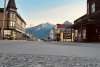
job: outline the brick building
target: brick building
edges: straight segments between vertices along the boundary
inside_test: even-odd
[[[15,0],[9,0],[9,1],[6,8],[5,15],[4,26],[3,31],[3,35],[2,32],[0,32],[0,38],[0,39],[4,38],[2,39],[10,39],[21,40],[25,39],[26,34],[25,33],[25,29],[26,23],[18,13],[17,10],[15,2]],[[4,8],[0,8],[0,31],[1,31],[3,25],[3,20],[4,12]]]

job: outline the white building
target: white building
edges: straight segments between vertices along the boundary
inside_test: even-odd
[[[50,40],[54,40],[55,39],[55,35],[54,28],[52,28],[49,34],[49,38]]]

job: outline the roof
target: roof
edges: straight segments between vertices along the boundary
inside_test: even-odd
[[[15,0],[9,0],[7,7],[7,10],[12,9],[16,9],[14,10],[18,9],[16,7]],[[26,23],[18,13],[16,10],[15,12],[20,19],[26,24]],[[3,12],[4,8],[0,8],[0,12]]]
[[[7,7],[7,9],[11,8],[12,9],[18,9],[16,7],[15,0],[9,0]]]
[[[71,22],[67,21],[65,21],[64,24],[65,28],[70,28],[73,24]]]
[[[73,27],[81,26],[82,23],[82,25],[91,24],[100,24],[98,21],[99,21],[100,17],[100,10],[97,11],[91,14],[90,15],[86,14],[74,21],[74,23]]]
[[[22,17],[21,18],[20,13],[19,15],[17,11],[16,13],[17,15],[26,25],[26,23]],[[3,12],[4,10],[4,8],[0,8],[0,12]]]
[[[17,13],[19,12],[16,12],[17,16],[26,24],[25,20],[20,16],[21,15]]]
[[[81,17],[75,20],[74,22],[79,22],[79,20],[84,19],[87,17],[87,14],[86,14]]]
[[[76,20],[75,19],[74,24],[79,24],[84,22],[82,21],[86,21],[88,18],[87,14],[84,15]]]
[[[82,25],[80,24],[87,24],[88,17],[86,13],[85,15],[84,15],[81,17],[75,20],[73,26],[71,27],[76,28],[78,27]]]
[[[66,21],[65,20],[64,25],[72,25],[72,23],[68,21]]]

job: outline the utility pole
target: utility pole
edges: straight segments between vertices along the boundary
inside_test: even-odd
[[[4,6],[3,17],[3,21],[1,31],[1,37],[3,40],[4,36],[4,27],[6,16],[6,0],[4,0]]]

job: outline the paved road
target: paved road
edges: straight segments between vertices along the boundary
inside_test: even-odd
[[[88,67],[86,66],[95,67],[100,67],[100,44],[98,43],[69,43],[47,42],[35,42],[19,41],[0,41],[0,67],[75,67],[73,66],[80,67]]]

